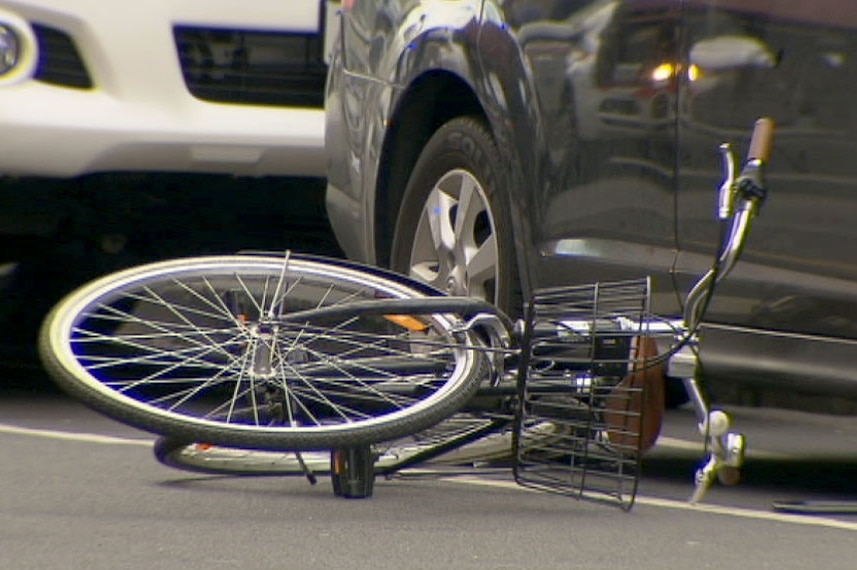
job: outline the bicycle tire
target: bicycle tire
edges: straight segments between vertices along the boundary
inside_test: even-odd
[[[184,439],[247,449],[318,450],[368,444],[416,433],[452,415],[468,401],[485,375],[485,356],[475,335],[461,331],[458,314],[434,312],[384,315],[398,300],[428,299],[433,290],[409,278],[355,264],[320,257],[289,255],[280,257],[239,255],[189,258],[154,263],[110,274],[73,291],[53,308],[40,330],[39,351],[48,372],[63,389],[103,414],[143,430]],[[376,300],[376,311],[352,317],[340,315],[333,322],[308,322],[314,310],[361,301]],[[424,328],[415,329],[394,320],[411,316]],[[301,322],[287,320],[290,310],[303,314]]]
[[[158,462],[170,468],[201,474],[239,476],[298,476],[306,474],[294,451],[256,450],[217,446],[205,443],[197,443],[162,435],[154,441],[153,452]],[[398,471],[402,465],[409,465],[412,459],[428,454],[451,439],[465,436],[469,432],[480,429],[491,420],[475,418],[466,414],[457,414],[428,430],[392,441],[373,444],[373,451],[376,457],[375,468],[376,473],[390,474]],[[511,455],[511,424],[507,430],[492,432],[474,441],[431,457],[426,463],[437,465],[463,465],[500,459]],[[330,451],[311,451],[302,453],[302,460],[314,475],[327,475],[330,471]],[[551,426],[539,426],[542,431],[548,432]]]

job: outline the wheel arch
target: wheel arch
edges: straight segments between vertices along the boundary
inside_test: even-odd
[[[374,216],[374,237],[376,258],[380,266],[390,266],[390,252],[397,215],[410,174],[424,146],[438,128],[450,120],[462,116],[472,116],[488,124],[487,116],[475,92],[467,82],[452,72],[433,70],[423,74],[413,81],[401,96],[391,117],[378,162],[388,166],[379,169],[376,190],[376,206]]]

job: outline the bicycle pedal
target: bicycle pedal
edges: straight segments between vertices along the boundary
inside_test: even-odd
[[[741,472],[740,468],[727,465],[723,465],[717,472],[717,479],[723,486],[735,486],[741,481]]]
[[[744,463],[746,452],[746,440],[744,435],[730,432],[726,435],[724,449],[725,452],[724,465],[740,469]]]
[[[696,470],[694,481],[694,491],[689,500],[690,504],[695,504],[699,503],[703,500],[710,489],[716,476],[717,462],[716,458],[711,456],[705,466]]]
[[[733,486],[739,484],[741,477],[741,472],[744,462],[746,450],[746,440],[742,434],[728,432],[716,437],[710,436],[710,445],[711,452],[705,465],[696,471],[695,478],[695,489],[690,501],[693,504],[701,502],[713,484],[715,480],[726,486]]]

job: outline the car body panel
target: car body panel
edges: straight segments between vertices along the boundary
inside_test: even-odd
[[[286,3],[268,0],[239,3],[217,0],[202,3],[189,0],[156,0],[134,3],[99,0],[0,0],[0,23],[14,21],[22,34],[32,39],[49,32],[41,42],[28,42],[30,65],[18,75],[0,83],[0,121],[4,133],[0,143],[0,175],[70,177],[99,172],[122,171],[202,172],[260,176],[265,175],[324,176],[324,114],[322,106],[242,104],[202,99],[190,93],[180,61],[175,34],[179,27],[188,26],[210,31],[236,30],[235,39],[217,40],[207,45],[206,64],[224,69],[234,61],[279,71],[283,67],[267,38],[299,34],[322,37],[325,29],[321,18],[327,3],[322,0],[293,0]],[[87,88],[38,79],[39,68],[55,64],[69,55],[74,50],[90,82]],[[322,69],[317,98],[322,98],[324,73]]]
[[[515,70],[500,82],[511,91],[517,87],[516,75],[528,77],[533,101],[508,110],[513,125],[517,116],[530,129],[520,128],[512,135],[519,150],[514,160],[538,166],[524,175],[519,202],[533,232],[526,239],[538,253],[526,255],[534,287],[627,278],[649,273],[659,282],[657,307],[662,310],[674,310],[675,301],[668,274],[675,252],[673,213],[675,194],[674,150],[675,132],[674,107],[675,89],[673,82],[651,79],[651,73],[660,63],[675,61],[678,55],[676,43],[658,35],[665,19],[677,17],[675,8],[660,1],[636,1],[627,6],[617,2],[541,2],[538,9],[523,10],[504,4],[487,3],[502,19],[498,27],[486,20],[484,30],[500,27],[515,35],[515,45],[524,73]],[[486,75],[496,74],[501,77],[510,57],[485,57]],[[640,35],[653,46],[630,45]]]
[[[681,252],[676,266],[679,283],[687,284],[701,270],[717,239],[717,226],[711,220],[707,185],[718,169],[710,150],[720,140],[731,140],[742,153],[749,143],[742,127],[761,114],[772,116],[777,124],[774,153],[768,174],[771,195],[755,226],[743,260],[721,288],[710,309],[712,348],[703,346],[705,363],[738,379],[756,373],[754,380],[811,392],[854,393],[857,379],[854,357],[857,346],[857,182],[857,108],[852,97],[857,87],[857,14],[850,3],[838,0],[804,3],[716,2],[693,0],[685,3],[684,58],[690,64],[702,45],[718,43],[719,59],[703,70],[698,81],[683,81],[680,127],[681,146],[677,220]]]
[[[774,7],[765,12],[753,11],[751,2],[731,10],[716,2],[696,2],[688,4],[685,44],[689,46],[687,58],[699,44],[725,38],[732,46],[751,39],[761,49],[751,62],[738,54],[723,55],[716,69],[704,70],[698,85],[684,82],[681,127],[682,146],[678,220],[683,255],[678,266],[680,273],[699,273],[701,254],[713,250],[718,230],[710,215],[708,181],[717,173],[717,163],[710,155],[718,140],[733,139],[739,149],[746,149],[747,138],[733,134],[764,112],[777,122],[775,153],[768,173],[772,195],[757,223],[743,262],[712,307],[712,319],[760,329],[857,339],[857,300],[854,296],[857,277],[857,114],[852,98],[857,86],[857,17],[808,23],[809,14],[835,13],[842,0],[826,0],[814,3],[812,10],[780,12]],[[726,45],[719,47],[722,54],[737,50]]]
[[[824,0],[822,8],[807,8],[809,4],[727,0],[484,0],[477,20],[460,17],[472,2],[412,2],[383,2],[393,16],[385,20],[364,2],[355,3],[373,13],[361,22],[362,44],[343,36],[347,67],[332,65],[328,93],[328,207],[333,226],[348,256],[378,263],[378,211],[390,147],[404,144],[409,130],[395,121],[414,101],[406,97],[416,82],[449,73],[465,82],[504,155],[525,297],[536,287],[653,275],[656,283],[654,308],[661,315],[681,315],[680,296],[710,264],[717,243],[716,199],[722,173],[718,144],[731,141],[740,160],[757,117],[771,116],[778,125],[769,177],[771,196],[757,221],[743,260],[719,289],[706,323],[703,361],[708,379],[787,387],[791,390],[857,395],[857,183],[857,106],[852,102],[857,83],[857,17],[844,0]],[[361,84],[354,97],[370,102],[367,114],[341,102],[348,81]]]

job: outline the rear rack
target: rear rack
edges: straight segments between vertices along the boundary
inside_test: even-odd
[[[650,301],[650,279],[538,290],[528,307],[522,342],[522,357],[518,378],[518,403],[513,441],[514,477],[519,485],[582,499],[613,504],[627,511],[633,506],[639,479],[643,417],[644,374],[636,374],[651,365],[648,352],[639,350],[647,340],[651,320]],[[550,422],[555,426],[551,436],[535,435],[526,426]]]

